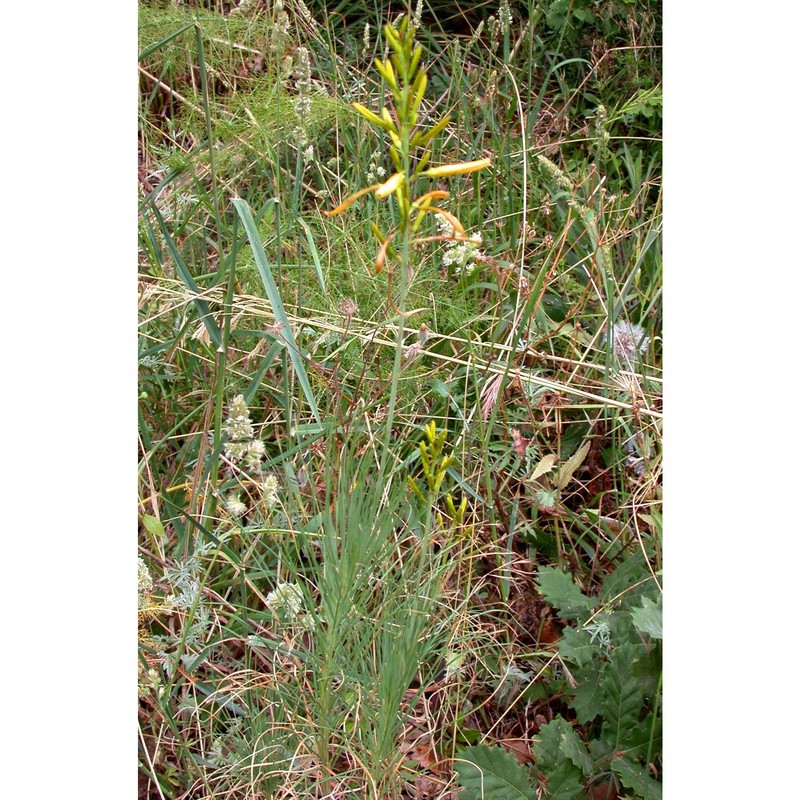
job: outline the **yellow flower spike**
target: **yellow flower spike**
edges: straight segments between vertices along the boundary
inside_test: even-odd
[[[491,165],[491,159],[485,158],[480,160],[468,162],[461,162],[452,164],[448,164],[437,167],[430,168],[422,174],[428,177],[448,177],[475,172],[483,169]]]
[[[350,206],[359,198],[364,195],[374,191],[380,188],[381,184],[374,184],[366,188],[360,190],[350,196],[338,206],[332,210],[323,212],[326,217],[330,218],[338,215],[344,211]]]
[[[378,185],[375,189],[375,196],[379,199],[385,199],[396,191],[404,181],[404,175],[400,172],[395,172],[385,183]]]

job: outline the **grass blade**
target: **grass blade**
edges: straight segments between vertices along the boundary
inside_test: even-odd
[[[180,278],[191,292],[200,295],[201,291],[180,254],[176,245],[156,205],[152,203],[151,208],[158,222],[164,237]],[[197,296],[193,302],[198,311],[211,340],[217,348],[222,347],[222,336],[219,328],[206,302]]]
[[[285,312],[277,286],[271,272],[262,243],[249,206],[243,199],[237,198],[232,201],[246,231],[266,294],[272,306],[276,320],[283,328],[283,335],[289,350],[289,354],[299,382],[313,415],[317,422],[321,421],[316,401],[305,369],[305,365],[296,343],[290,322]]]
[[[303,219],[297,220],[303,228],[312,258],[322,293],[327,294],[326,285],[319,256],[312,233],[308,225]]]

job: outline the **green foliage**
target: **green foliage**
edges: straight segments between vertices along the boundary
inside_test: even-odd
[[[635,796],[645,800],[661,800],[662,794],[662,786],[642,767],[623,757],[617,757],[611,760],[611,769],[619,778],[625,788],[633,792]]]
[[[542,782],[548,797],[558,800],[572,800],[583,796],[582,776],[592,774],[593,765],[585,747],[569,723],[559,718],[541,727],[538,735],[534,741],[533,750],[537,769],[547,777]]]
[[[633,623],[638,630],[642,633],[650,636],[655,639],[663,639],[661,599],[656,604],[649,597],[644,597],[642,601],[642,606],[631,611]]]
[[[458,769],[466,798],[581,797],[602,785],[648,800],[660,794],[661,597],[650,570],[660,571],[660,408],[660,80],[654,5],[621,3],[510,3],[512,17],[501,31],[499,4],[427,3],[416,33],[397,13],[415,14],[416,3],[276,0],[222,12],[184,3],[142,3],[140,37],[139,545],[140,768],[167,798],[199,791],[228,796],[352,796],[397,800],[409,781]],[[638,389],[624,386],[602,326],[638,322],[653,343],[634,367]],[[526,740],[536,762],[530,768],[490,741],[493,735]],[[324,212],[369,183],[360,214],[326,218]],[[475,231],[469,270],[458,271],[453,255]],[[456,221],[450,240],[433,216],[442,206]],[[238,394],[242,430],[233,437],[230,413]],[[492,157],[488,180],[473,171]],[[527,564],[539,567],[535,590]]]
[[[557,649],[575,684],[564,687],[578,722],[590,732],[589,747],[594,757],[590,761],[572,726],[561,718],[541,728],[539,745],[534,747],[537,767],[546,777],[548,790],[563,798],[578,796],[580,792],[579,776],[598,777],[612,770],[637,797],[650,798],[659,784],[646,774],[647,765],[658,757],[660,738],[660,657],[655,653],[660,647],[660,595],[651,580],[643,580],[641,553],[634,552],[605,580],[598,599],[586,597],[568,576],[556,568],[543,567],[538,570],[537,584],[545,598],[558,609],[561,618],[572,623],[564,629]]]
[[[542,567],[537,574],[537,587],[543,596],[560,611],[559,617],[566,620],[576,620],[595,607],[595,601],[583,595],[570,576],[556,567]]]
[[[468,800],[536,800],[537,794],[532,781],[533,775],[504,749],[497,746],[476,745],[457,751],[457,770],[460,784],[464,789],[460,796]]]

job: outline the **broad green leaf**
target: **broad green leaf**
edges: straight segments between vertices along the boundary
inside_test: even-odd
[[[578,767],[584,775],[589,776],[594,772],[594,766],[584,744],[576,733],[572,725],[562,718],[557,718],[544,727],[558,725],[558,737],[560,753],[570,760],[574,766]]]
[[[282,335],[284,339],[299,382],[311,410],[317,422],[321,421],[315,398],[305,368],[304,360],[298,348],[290,322],[285,312],[281,297],[267,261],[265,252],[248,204],[240,198],[234,198],[232,202],[245,228],[265,291],[273,309],[276,320],[282,327]]]
[[[583,595],[570,576],[556,567],[543,567],[538,570],[537,581],[537,586],[541,594],[553,605],[559,610],[559,616],[566,620],[576,620],[595,607],[596,601]]]
[[[570,482],[576,469],[583,463],[591,447],[591,442],[587,441],[573,454],[559,471],[557,486],[558,490],[563,490]]]
[[[142,519],[142,523],[147,532],[153,536],[159,538],[164,537],[164,529],[163,525],[156,517],[149,515],[143,515]]]
[[[634,645],[622,645],[614,650],[604,672],[604,677],[601,687],[602,692],[601,711],[603,718],[602,737],[617,750],[623,750],[628,743],[636,740],[639,727],[639,717],[644,701],[643,691],[640,683],[632,678],[634,658],[639,648]]]
[[[625,788],[633,791],[640,800],[662,800],[662,784],[654,779],[645,768],[622,757],[615,757],[610,764],[611,768],[619,778]]]
[[[631,614],[635,627],[641,632],[657,639],[663,639],[662,626],[662,609],[661,602],[655,603],[645,596],[642,600],[642,606],[633,610]]]
[[[641,550],[637,549],[629,555],[609,574],[604,578],[599,597],[605,603],[612,601],[636,583],[648,577],[649,573]]]
[[[563,659],[582,667],[594,661],[595,666],[600,666],[597,662],[598,646],[591,642],[591,637],[588,631],[576,629],[575,627],[569,626],[563,630],[562,635],[558,643],[559,654]]]
[[[569,723],[562,718],[558,718],[541,727],[539,733],[534,739],[533,750],[536,768],[542,772],[546,780],[546,796],[552,800],[571,800],[583,796],[582,773],[590,774],[594,767],[584,746],[580,741]]]
[[[532,776],[529,770],[522,766],[514,757],[501,747],[497,746],[475,745],[458,751],[456,765],[459,782],[465,789],[459,796],[460,800],[536,800],[537,796],[531,781]]]
[[[573,670],[573,677],[577,680],[577,685],[573,690],[573,695],[569,702],[570,707],[575,711],[578,722],[585,725],[592,721],[601,713],[603,696],[602,692],[603,674],[606,668],[605,664],[588,665],[585,669]]]

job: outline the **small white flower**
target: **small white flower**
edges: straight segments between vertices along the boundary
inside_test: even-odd
[[[423,0],[418,0],[414,14],[412,20],[412,24],[415,28],[419,28],[421,21],[423,10]]]
[[[228,417],[223,426],[224,431],[232,442],[247,440],[253,438],[253,430],[249,415],[249,412],[244,397],[240,394],[234,398],[229,409]]]
[[[278,618],[283,624],[295,624],[306,630],[313,631],[315,627],[313,619],[303,612],[304,606],[304,599],[302,591],[297,584],[281,582],[266,598],[266,605]]]
[[[151,593],[153,589],[153,579],[146,563],[141,556],[138,556],[138,575],[137,579],[138,589],[138,595],[143,596]]]
[[[247,507],[240,499],[239,493],[229,496],[226,501],[226,507],[230,514],[238,519],[246,513]]]
[[[265,504],[270,511],[278,504],[279,500],[278,492],[279,484],[277,478],[272,474],[266,476],[262,485],[262,496]]]

